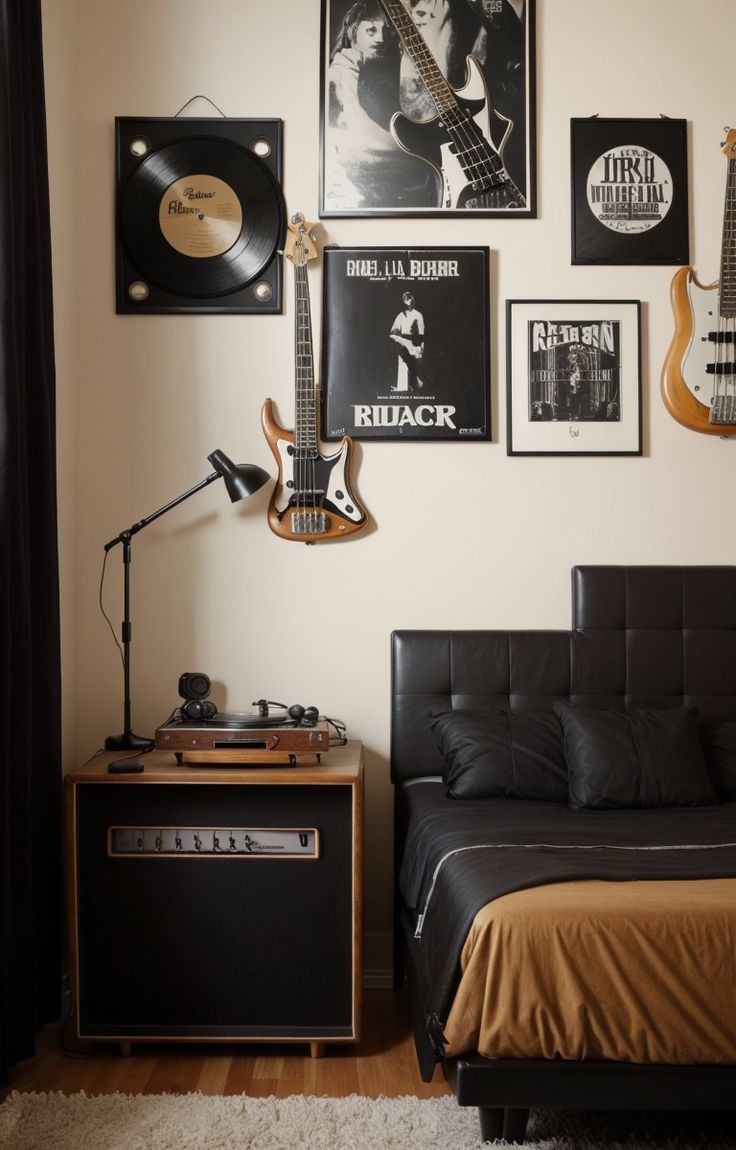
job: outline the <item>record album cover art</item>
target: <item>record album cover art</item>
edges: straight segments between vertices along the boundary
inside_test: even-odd
[[[687,125],[684,119],[614,119],[593,117],[571,120],[572,208],[572,264],[687,264],[689,259],[687,171]]]
[[[327,248],[325,252],[322,352],[322,434],[327,440],[349,435],[354,438],[483,440],[490,438],[489,385],[489,253],[487,248]]]
[[[507,393],[508,453],[512,455],[535,454],[591,455],[596,454],[641,454],[641,390],[640,301],[633,300],[508,300],[507,305]]]

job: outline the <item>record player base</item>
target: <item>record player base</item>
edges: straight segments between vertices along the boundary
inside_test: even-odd
[[[319,765],[321,761],[321,752],[306,753],[292,752],[270,752],[226,749],[214,751],[188,751],[174,752],[179,765],[183,762],[213,766],[219,764],[247,764],[265,766],[312,766]]]
[[[362,936],[362,745],[352,742],[331,750],[328,764],[287,766],[177,766],[173,753],[154,751],[145,756],[142,774],[109,774],[106,767],[116,754],[102,753],[65,779],[69,956],[73,1006],[69,1030],[77,1040],[116,1043],[125,1054],[137,1043],[303,1043],[314,1059],[324,1054],[326,1045],[360,1040]]]

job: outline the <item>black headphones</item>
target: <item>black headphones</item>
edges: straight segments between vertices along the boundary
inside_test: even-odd
[[[185,673],[180,676],[178,690],[180,695],[185,701],[179,709],[182,717],[191,721],[208,720],[213,718],[217,713],[217,707],[213,702],[208,700],[211,689],[211,681],[205,673]]]
[[[288,707],[284,704],[264,699],[259,699],[252,704],[258,707],[258,713],[260,717],[265,718],[269,716],[271,707],[275,707],[286,711],[289,717],[297,726],[308,727],[315,726],[319,718],[318,708],[314,706],[305,707],[300,704],[295,704]]]

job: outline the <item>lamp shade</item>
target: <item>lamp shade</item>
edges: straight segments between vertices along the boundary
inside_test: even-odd
[[[207,458],[217,473],[223,478],[225,486],[231,501],[235,502],[248,497],[253,494],[267,483],[270,477],[265,470],[255,465],[247,464],[235,464],[219,449],[212,452]]]

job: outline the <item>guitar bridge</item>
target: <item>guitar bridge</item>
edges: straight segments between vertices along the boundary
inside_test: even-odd
[[[709,423],[719,425],[729,425],[736,424],[736,395],[717,395],[713,397],[711,408],[709,414]]]
[[[292,513],[291,520],[291,527],[294,534],[299,535],[317,535],[326,533],[329,529],[329,518],[324,511],[312,510],[300,510]]]

